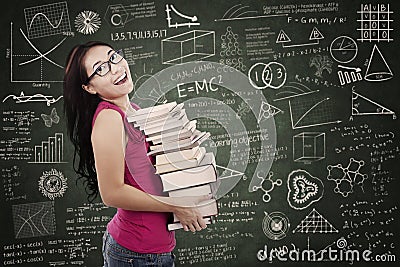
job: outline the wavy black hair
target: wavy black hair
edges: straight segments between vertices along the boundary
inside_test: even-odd
[[[92,47],[99,46],[107,46],[113,49],[112,45],[99,41],[92,41],[87,43],[77,45],[72,49],[67,57],[63,88],[64,108],[64,112],[66,116],[67,129],[67,133],[74,146],[73,166],[74,170],[78,175],[76,182],[82,179],[87,196],[88,201],[91,202],[98,197],[99,191],[93,151],[91,140],[92,126],[92,122],[95,111],[98,105],[103,100],[96,94],[90,94],[81,87],[88,79],[87,71],[84,65],[84,59],[86,54]]]

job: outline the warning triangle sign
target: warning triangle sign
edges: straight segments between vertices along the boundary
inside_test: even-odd
[[[276,41],[276,43],[280,43],[291,42],[291,40],[286,33],[282,30],[281,30],[278,35]]]
[[[370,81],[382,81],[390,79],[393,77],[393,74],[382,54],[378,48],[376,44],[375,44],[371,53],[370,59],[369,60],[367,69],[365,75],[365,80]]]
[[[315,27],[314,27],[311,32],[309,39],[310,40],[315,40],[324,39],[324,37],[320,31]]]
[[[338,233],[338,230],[330,223],[319,213],[314,209],[300,222],[300,223],[293,231],[293,233],[297,232],[304,233]]]

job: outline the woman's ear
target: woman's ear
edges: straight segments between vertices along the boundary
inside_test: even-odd
[[[86,91],[91,94],[95,94],[97,93],[90,84],[88,85],[82,85],[82,88]]]

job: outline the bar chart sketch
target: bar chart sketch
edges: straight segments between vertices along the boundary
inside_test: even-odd
[[[43,142],[39,145],[35,145],[34,150],[35,155],[34,156],[34,161],[28,163],[67,163],[63,161],[63,151],[64,147],[63,138],[63,134],[61,133],[57,133],[53,136],[49,137],[46,141],[41,141]]]

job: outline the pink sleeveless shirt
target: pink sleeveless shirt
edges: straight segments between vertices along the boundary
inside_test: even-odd
[[[140,253],[163,253],[172,251],[176,243],[174,233],[167,230],[168,220],[170,213],[133,211],[118,208],[117,212],[107,226],[108,231],[118,244],[132,251]],[[160,177],[156,174],[151,159],[147,155],[148,144],[145,140],[144,134],[127,122],[125,113],[117,106],[105,101],[101,101],[98,106],[93,117],[92,128],[99,113],[105,109],[112,109],[119,112],[124,123],[126,133],[128,137],[125,154],[125,173],[124,178],[125,184],[135,187],[147,193],[154,195],[163,195]],[[139,107],[132,103],[132,107],[137,110]]]

